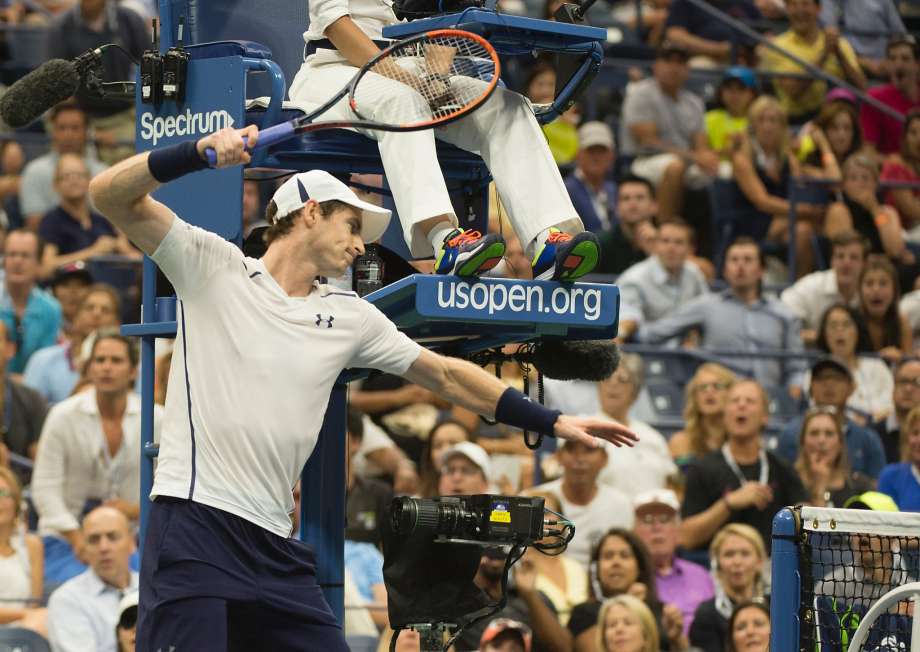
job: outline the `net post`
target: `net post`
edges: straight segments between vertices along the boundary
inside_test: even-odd
[[[772,541],[772,578],[771,621],[775,623],[783,623],[782,627],[774,627],[771,636],[771,652],[790,652],[800,649],[800,637],[799,603],[801,594],[798,550],[795,539],[797,535],[797,519],[792,509],[784,508],[776,514],[773,520]]]

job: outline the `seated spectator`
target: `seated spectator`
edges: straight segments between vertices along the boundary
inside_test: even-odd
[[[655,581],[659,597],[665,604],[672,604],[681,609],[684,635],[689,633],[697,607],[703,602],[714,596],[714,586],[709,573],[700,565],[684,560],[677,556],[677,544],[680,525],[680,503],[672,490],[662,489],[642,493],[635,497],[635,532],[647,548],[655,568]]]
[[[903,461],[902,451],[904,442],[901,437],[902,427],[908,415],[913,408],[920,406],[920,359],[913,357],[904,357],[894,366],[894,383],[892,397],[894,411],[885,419],[873,425],[880,437],[885,451],[886,463],[891,464]]]
[[[740,604],[735,607],[729,621],[729,639],[727,652],[770,652],[770,636],[771,630],[770,609],[764,600],[751,600]]]
[[[43,216],[38,231],[44,242],[42,259],[43,277],[50,277],[57,267],[103,255],[116,254],[133,257],[140,257],[140,252],[134,248],[123,234],[118,233],[104,217],[91,209],[89,202],[89,169],[82,158],[75,154],[63,154],[59,157],[55,170],[55,187],[61,202]]]
[[[726,443],[719,452],[710,453],[689,468],[683,505],[680,544],[690,550],[705,549],[719,529],[728,522],[753,526],[764,540],[772,533],[772,520],[778,509],[804,501],[807,495],[795,471],[772,453],[763,449],[762,436],[768,421],[768,398],[762,387],[755,381],[741,380],[729,390],[725,411]]]
[[[696,460],[720,449],[725,441],[725,428],[724,409],[728,391],[737,379],[730,370],[716,363],[704,363],[697,370],[686,386],[686,393],[683,413],[685,428],[672,436],[668,443],[671,456],[681,468],[685,469]]]
[[[440,422],[431,430],[425,442],[420,465],[420,496],[425,497],[432,497],[437,495],[437,488],[440,471],[443,466],[443,454],[455,444],[465,441],[472,441],[472,436],[466,426],[455,420],[448,419]]]
[[[912,265],[915,261],[914,255],[905,245],[899,214],[893,207],[881,204],[877,198],[879,169],[872,158],[864,154],[856,154],[847,159],[843,166],[842,199],[830,205],[827,211],[824,230],[827,238],[833,238],[843,231],[856,230],[870,241],[870,253],[884,254],[905,265]]]
[[[62,314],[61,336],[66,339],[70,336],[74,320],[88,289],[93,283],[93,277],[82,262],[62,266],[55,270],[50,279],[49,283],[52,295],[56,298],[61,306]]]
[[[740,137],[746,130],[748,125],[748,109],[757,96],[757,79],[752,69],[742,66],[733,66],[726,70],[717,91],[718,106],[705,114],[705,129],[709,139],[709,147],[718,153],[723,163],[728,163]],[[721,177],[730,177],[730,170],[723,167],[719,169]]]
[[[630,498],[616,489],[598,482],[598,477],[606,465],[608,454],[604,448],[591,448],[582,443],[565,440],[561,442],[556,454],[564,472],[561,478],[534,487],[531,492],[536,495],[555,494],[560,500],[563,512],[575,525],[578,536],[569,544],[566,554],[586,568],[590,561],[591,546],[602,533],[613,527],[630,528],[634,522]]]
[[[851,472],[847,458],[845,439],[840,417],[835,410],[819,407],[808,410],[803,420],[799,443],[799,455],[794,467],[810,496],[810,504],[822,507],[842,507],[851,496],[859,494],[872,488],[872,481],[865,475]]]
[[[488,493],[492,479],[490,458],[486,452],[478,445],[469,441],[463,441],[452,446],[444,452],[438,485],[438,495],[443,496],[483,494]]]
[[[598,614],[596,651],[601,652],[660,652],[658,629],[652,611],[640,599],[628,594],[622,594],[604,601]]]
[[[884,451],[875,432],[847,416],[846,404],[855,387],[853,373],[846,363],[831,357],[826,357],[815,361],[810,370],[809,394],[813,405],[822,408],[833,409],[837,415],[844,415],[844,426],[848,457],[852,470],[875,479],[884,464]],[[802,417],[796,417],[789,422],[775,439],[771,438],[768,444],[776,455],[792,465],[798,457],[799,443],[802,425]]]
[[[908,240],[920,242],[920,109],[915,109],[910,111],[906,117],[900,151],[889,155],[885,161],[881,175],[881,182],[908,183],[917,184],[915,188],[890,188],[885,193],[885,203],[894,207],[901,218]]]
[[[41,394],[49,404],[55,404],[71,396],[79,381],[85,365],[84,345],[99,328],[115,328],[120,325],[121,304],[119,296],[112,287],[104,284],[94,284],[85,294],[66,340],[61,343],[38,350],[29,360],[23,376],[24,383]]]
[[[730,287],[722,292],[703,295],[683,305],[670,316],[653,323],[642,325],[638,332],[639,342],[657,344],[697,328],[701,330],[701,349],[706,350],[737,350],[741,351],[782,350],[793,353],[802,351],[799,322],[780,301],[762,296],[761,283],[764,271],[763,256],[757,243],[750,238],[740,237],[730,244],[725,253],[724,276]],[[800,394],[804,362],[796,359],[780,361],[761,358],[746,358],[732,357],[718,360],[736,371],[751,375],[764,385],[772,387],[785,386],[794,397]]]
[[[545,599],[533,586],[535,574],[524,569],[515,567],[515,586],[507,588],[508,600],[504,608],[492,617],[498,619],[510,619],[532,630],[532,643],[534,652],[558,649],[563,649],[568,640],[551,607]],[[497,602],[504,591],[502,580],[507,553],[500,547],[485,547],[483,551],[478,570],[474,582],[492,602]],[[473,623],[462,631],[455,644],[457,652],[478,650],[480,642],[486,634],[488,627],[486,620]]]
[[[3,292],[0,298],[0,318],[5,322],[9,336],[15,343],[16,353],[8,363],[6,371],[16,374],[22,374],[30,356],[39,349],[55,344],[61,326],[61,308],[56,300],[37,286],[40,269],[41,244],[36,233],[24,230],[15,230],[8,233],[3,243]]]
[[[890,83],[874,87],[868,90],[869,95],[903,115],[907,115],[911,109],[920,108],[920,78],[918,78],[918,48],[913,36],[905,35],[896,37],[889,41],[886,49],[887,65],[887,75]],[[883,156],[897,152],[900,148],[904,126],[901,120],[887,115],[868,103],[863,103],[860,112],[860,121],[866,142],[874,151]]]
[[[901,511],[920,512],[920,482],[917,478],[920,471],[920,407],[915,407],[907,416],[902,425],[902,462],[886,465],[879,476],[878,490],[890,496],[895,502]]]
[[[906,318],[899,310],[900,288],[897,274],[891,263],[884,258],[872,257],[864,268],[859,281],[860,310],[865,320],[870,339],[871,348],[890,362],[896,362],[901,356],[910,354],[912,347],[911,330]]]
[[[701,99],[684,87],[688,78],[688,51],[674,42],[666,42],[658,49],[653,67],[653,77],[630,84],[627,88],[621,114],[622,132],[620,142],[623,155],[637,157],[631,168],[632,173],[650,180],[656,187],[660,218],[669,219],[682,213],[684,188],[703,189],[710,183],[718,171],[718,156],[709,146],[704,123],[704,107]]]
[[[395,492],[402,494],[416,494],[419,481],[415,463],[408,459],[407,455],[398,447],[382,428],[375,423],[365,414],[363,420],[364,435],[360,447],[353,460],[356,474],[363,477],[376,478],[391,477]],[[166,388],[164,387],[161,394],[165,397]]]
[[[891,2],[868,3],[857,0],[843,0],[839,2],[822,2],[820,10],[820,21],[826,30],[835,30],[852,45],[861,68],[869,75],[878,79],[884,78],[886,70],[886,48],[889,38],[906,35],[906,30],[895,3]]]
[[[136,12],[112,0],[95,0],[91,2],[82,1],[56,19],[50,26],[48,39],[50,56],[69,60],[106,43],[117,42],[128,56],[108,57],[102,57],[102,77],[107,80],[119,80],[132,79],[134,72],[133,62],[141,59],[150,42],[149,23]],[[77,102],[89,117],[101,159],[111,165],[134,154],[135,113],[133,100],[117,99],[108,96],[104,98],[80,85],[75,95]]]
[[[584,123],[578,130],[579,149],[576,158],[576,166],[574,172],[565,179],[565,185],[574,206],[586,230],[598,233],[612,228],[618,222],[615,208],[617,193],[616,186],[611,177],[615,155],[615,146],[612,132],[608,124],[598,121]]]
[[[607,455],[607,462],[599,477],[599,482],[613,487],[631,498],[644,491],[665,488],[669,477],[678,470],[669,454],[667,443],[662,434],[644,422],[629,416],[630,409],[641,391],[644,383],[643,363],[640,357],[634,354],[622,354],[618,367],[610,377],[596,384],[601,407],[601,416],[614,419],[629,428],[639,436],[635,447],[616,449]]]
[[[816,342],[821,321],[827,310],[833,304],[841,303],[854,308],[859,306],[859,278],[866,260],[869,242],[860,234],[852,229],[838,232],[831,241],[831,269],[814,272],[803,277],[782,292],[780,299],[802,322],[801,338],[805,344],[812,345]]]
[[[819,23],[820,0],[786,0],[786,7],[791,29],[773,38],[774,44],[835,77],[841,78],[861,89],[865,87],[866,81],[850,43],[839,35],[836,29],[822,29]],[[803,78],[778,76],[774,80],[774,86],[777,96],[793,123],[800,124],[812,118],[821,107],[827,92],[827,83],[823,80],[814,78],[802,67],[773,49],[761,46],[761,68],[772,73],[792,73],[806,76]]]
[[[25,155],[22,148],[17,141],[10,139],[0,141],[0,206],[6,215],[5,229],[10,230],[23,227],[23,218],[21,204],[19,195],[21,186],[21,176],[25,163]]]
[[[5,413],[3,433],[0,443],[0,468],[10,466],[10,453],[14,453],[22,458],[35,459],[37,446],[48,409],[46,402],[37,392],[10,376],[6,370],[7,364],[16,346],[9,338],[5,322],[0,321],[0,396],[5,397],[3,409]],[[17,463],[14,468],[22,484],[28,484],[30,470]]]
[[[872,351],[867,330],[861,315],[857,309],[841,304],[835,304],[826,311],[819,329],[817,348],[848,366],[852,375],[855,387],[846,404],[846,408],[866,423],[886,418],[893,408],[891,397],[894,381],[888,366],[880,359],[866,356]]]
[[[118,613],[118,619],[116,627],[116,636],[118,644],[117,652],[135,652],[136,638],[136,628],[138,613],[139,592],[132,591],[123,598],[119,604]]]
[[[84,517],[80,536],[84,543],[84,554],[89,567],[83,572],[65,583],[52,593],[48,605],[49,639],[54,652],[112,651],[117,649],[116,628],[119,621],[119,604],[125,591],[138,589],[138,574],[130,569],[129,561],[135,547],[129,521],[121,511],[112,507],[105,506],[94,509]]]
[[[0,467],[0,625],[12,625],[28,628],[47,636],[46,610],[38,606],[43,598],[43,569],[44,555],[40,538],[33,534],[25,532],[25,524],[22,520],[21,508],[23,501],[21,485],[9,468]]]
[[[657,239],[657,231],[654,222],[657,206],[654,188],[648,180],[634,176],[626,176],[617,186],[617,206],[616,211],[619,221],[609,230],[598,234],[601,254],[596,272],[606,274],[619,274],[653,253]]]
[[[655,581],[655,571],[644,544],[630,531],[613,528],[605,533],[593,548],[589,583],[591,598],[586,602],[576,606],[568,623],[568,629],[572,634],[575,652],[594,651],[600,633],[598,625],[602,603],[608,599],[627,594],[636,597],[648,607],[654,616],[662,649],[676,652],[686,650],[689,646],[683,633],[681,611],[675,605],[664,605],[659,601]]]
[[[790,205],[787,201],[791,177],[800,176],[799,164],[790,151],[788,123],[785,112],[775,98],[764,94],[749,107],[749,128],[731,157],[734,177],[740,191],[737,209],[749,217],[734,228],[738,235],[747,235],[759,242],[789,243],[789,217]],[[797,273],[808,274],[814,267],[812,242],[813,226],[823,215],[824,207],[800,202],[796,207],[796,249]]]
[[[757,529],[740,523],[731,523],[721,528],[712,540],[709,550],[716,580],[716,594],[714,598],[702,603],[696,612],[689,636],[691,644],[706,652],[723,652],[729,640],[729,621],[735,606],[756,598],[763,598],[765,589],[763,570],[767,557],[764,541]]]
[[[507,619],[494,619],[489,622],[480,640],[479,651],[484,652],[531,652],[532,631],[523,623]]]
[[[32,484],[32,496],[39,518],[39,531],[44,537],[49,578],[67,579],[83,570],[77,559],[83,556],[87,542],[78,527],[79,519],[88,506],[101,503],[116,509],[134,522],[139,516],[140,397],[132,391],[137,374],[138,354],[136,344],[113,330],[101,332],[93,346],[87,370],[91,388],[54,406],[49,412],[39,442]],[[159,432],[161,409],[155,406],[155,438]]]
[[[351,541],[367,543],[377,546],[381,544],[381,528],[389,514],[389,510],[393,497],[393,491],[390,485],[373,479],[362,478],[356,474],[352,462],[361,444],[364,432],[362,414],[349,406],[346,419],[347,435],[347,451],[348,459],[346,481],[346,525],[345,538]]]
[[[802,162],[802,170],[804,174],[821,179],[837,181],[841,180],[841,169],[847,158],[863,149],[863,139],[856,106],[856,98],[844,89],[839,88],[830,91],[816,118],[805,125],[799,133],[799,143],[798,157]]]
[[[388,626],[387,600],[387,593],[383,576],[383,568],[384,560],[383,555],[378,547],[372,543],[352,540],[346,536],[344,543],[343,562],[354,581],[364,605],[366,606],[375,625],[381,629]]]
[[[541,127],[555,162],[561,166],[570,164],[576,157],[579,145],[578,140],[577,127],[579,120],[577,105],[547,124]],[[555,99],[556,71],[554,65],[548,60],[539,58],[529,71],[524,84],[525,91],[524,95],[534,104],[551,104]]]
[[[558,617],[560,625],[565,626],[575,605],[582,603],[588,599],[588,590],[584,567],[565,553],[548,555],[530,547],[517,566],[523,568],[527,574],[535,574],[534,589],[542,594],[551,604]],[[528,490],[521,495],[539,496],[544,498],[545,507],[565,517],[559,497],[553,493],[537,494],[532,490]],[[552,541],[547,539],[547,543]]]
[[[660,223],[654,254],[628,268],[617,279],[621,301],[619,318],[618,339],[622,341],[627,340],[636,332],[641,324],[653,322],[672,314],[678,307],[698,296],[708,293],[708,284],[699,267],[689,259],[692,239],[691,227],[678,218]]]
[[[35,232],[43,216],[61,202],[54,185],[54,177],[58,159],[62,154],[71,153],[83,157],[86,162],[92,178],[107,167],[87,152],[88,134],[87,115],[74,103],[62,103],[53,108],[49,113],[51,148],[49,152],[30,161],[23,170],[20,194],[21,205],[26,227]]]
[[[711,68],[729,65],[734,59],[749,65],[753,62],[753,41],[740,35],[728,24],[720,20],[714,20],[710,14],[696,6],[688,0],[673,0],[670,5],[665,30],[665,38],[685,48],[691,56],[689,64],[693,67]],[[718,5],[719,9],[726,12],[735,19],[747,22],[761,19],[762,15],[752,0],[729,0]]]

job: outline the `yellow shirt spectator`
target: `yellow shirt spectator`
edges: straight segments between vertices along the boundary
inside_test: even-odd
[[[705,115],[705,127],[711,148],[719,154],[721,159],[726,160],[730,159],[729,149],[730,145],[730,137],[736,134],[743,133],[749,124],[746,116],[739,117],[733,116],[725,109],[715,109],[708,111]]]
[[[815,80],[803,94],[797,98],[789,97],[778,84],[774,84],[776,94],[782,106],[791,117],[800,116],[818,111],[824,101],[827,90],[827,83],[822,80]],[[804,60],[816,65],[820,60],[825,47],[825,34],[821,31],[813,42],[809,43],[790,30],[779,35],[773,41],[776,45]],[[771,49],[765,49],[762,58],[762,68],[771,72],[808,73],[802,67]],[[836,77],[845,78],[843,67],[835,54],[831,54],[825,60],[823,70]],[[839,53],[855,68],[859,69],[856,55],[851,45],[843,38],[839,38]]]

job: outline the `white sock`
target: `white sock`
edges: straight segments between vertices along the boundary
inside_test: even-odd
[[[449,220],[445,220],[432,228],[427,236],[436,257],[444,243],[444,239],[456,228]]]
[[[541,231],[528,245],[525,251],[528,257],[532,260],[539,245],[545,242],[550,234],[550,229],[548,228]]]

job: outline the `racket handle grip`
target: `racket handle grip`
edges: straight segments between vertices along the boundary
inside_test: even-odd
[[[294,136],[296,133],[294,127],[291,122],[285,122],[273,126],[259,132],[258,142],[256,148],[261,148],[270,146]],[[216,151],[212,148],[206,148],[205,154],[210,167],[215,167],[217,163],[217,158]],[[245,147],[247,139],[244,135],[243,139]]]

